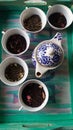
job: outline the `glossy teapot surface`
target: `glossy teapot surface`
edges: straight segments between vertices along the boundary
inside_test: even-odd
[[[35,66],[35,73],[36,77],[41,77],[45,72],[49,70],[54,69],[61,65],[63,61],[64,57],[64,51],[61,45],[61,42],[62,38],[61,33],[57,33],[51,40],[46,40],[38,44],[34,50],[32,57],[32,61],[34,66]]]

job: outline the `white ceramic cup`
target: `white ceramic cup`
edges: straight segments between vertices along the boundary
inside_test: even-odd
[[[2,61],[0,65],[0,78],[3,83],[10,86],[16,86],[22,83],[24,82],[22,81],[25,81],[28,75],[28,67],[25,61],[22,59],[18,57],[8,57]],[[5,76],[5,70],[8,65],[12,63],[17,63],[22,66],[24,71],[24,74],[23,79],[22,77],[19,81],[15,81],[13,82],[8,80]]]
[[[2,41],[1,39],[2,46],[4,50],[7,54],[12,55],[18,56],[21,55],[27,51],[29,47],[30,43],[30,39],[28,35],[24,30],[17,28],[11,28],[13,29],[9,29],[5,32],[3,31]],[[12,53],[7,49],[6,45],[7,41],[10,36],[15,35],[13,34],[18,34],[24,37],[26,41],[26,49],[23,51],[17,54]]]
[[[21,105],[22,106],[18,109],[21,110],[23,108],[28,111],[35,112],[40,110],[44,108],[48,101],[49,97],[49,93],[47,88],[45,84],[39,80],[33,79],[29,79],[31,80],[28,80],[25,82],[24,83],[19,89],[18,98],[19,96],[19,101]],[[28,83],[29,85],[31,83],[36,83],[42,86],[46,96],[45,95],[45,99],[42,104],[38,107],[31,107],[27,105],[23,102],[22,95],[23,90],[26,86],[27,88]],[[37,92],[36,92],[37,94],[39,93]]]
[[[57,5],[50,6],[47,12],[47,19],[48,23],[53,29],[57,30],[61,30],[65,29],[70,26],[73,21],[73,15],[71,11],[67,6],[60,4],[55,4]],[[54,13],[60,13],[64,15],[66,19],[67,23],[65,27],[61,28],[56,27],[52,25],[48,19],[51,14],[53,14]]]
[[[27,9],[23,10],[20,16],[20,23],[22,27],[26,32],[33,33],[37,33],[44,29],[45,25],[46,27],[47,20],[46,15],[43,11],[43,10],[40,9],[35,7],[31,7],[29,8],[25,8]],[[23,24],[23,21],[33,15],[34,15],[34,14],[39,16],[41,20],[42,24],[42,26],[40,30],[36,31],[30,31],[25,28]]]

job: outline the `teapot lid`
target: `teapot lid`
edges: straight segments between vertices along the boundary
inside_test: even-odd
[[[56,67],[57,66],[62,62],[63,58],[63,49],[58,45],[57,44],[50,41],[49,43],[46,42],[45,44],[45,42],[37,47],[36,53],[36,57],[38,62],[39,63],[43,66],[48,67]]]

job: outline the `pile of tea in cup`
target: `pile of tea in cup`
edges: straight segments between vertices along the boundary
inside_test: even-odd
[[[0,67],[0,78],[2,82],[9,86],[16,86],[24,82],[26,79],[28,75],[28,67],[25,61],[22,59],[18,57],[17,57],[10,56],[6,58],[1,62]]]
[[[26,110],[33,112],[39,111],[40,110],[44,108],[48,101],[49,97],[49,93],[47,87],[44,83],[39,80],[33,79],[29,79],[31,80],[28,80],[24,83],[23,84],[19,89],[19,99],[21,106],[19,110],[23,108]]]
[[[37,31],[41,29],[42,25],[42,24],[41,20],[39,16],[34,14],[34,15],[31,16],[23,21],[23,25],[27,30],[32,31]]]
[[[47,12],[47,19],[49,26],[55,30],[61,30],[65,29],[70,26],[73,21],[73,15],[71,11],[67,6],[60,4],[55,4],[57,5],[49,6],[49,8]]]
[[[26,32],[33,33],[37,33],[43,30],[46,25],[47,21],[46,15],[43,10],[40,9],[35,7],[30,7],[32,8],[27,8],[21,13],[20,18],[20,23],[22,27]]]
[[[0,42],[2,42],[2,46],[6,53],[10,55],[17,56],[19,56],[25,53],[28,49],[30,45],[30,39],[27,33],[21,29],[17,28],[11,28],[13,29],[9,29],[5,32],[4,33],[2,37],[2,41]]]

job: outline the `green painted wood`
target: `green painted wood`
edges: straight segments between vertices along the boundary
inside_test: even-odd
[[[66,120],[67,121],[62,121],[58,122],[60,121],[55,122],[57,121],[45,123],[32,123],[34,122],[30,123],[9,123],[1,124],[0,126],[0,130],[35,130],[33,129],[38,130],[42,130],[40,129],[45,130],[72,130],[73,128],[73,121],[71,120],[70,122]]]
[[[33,3],[30,2],[30,3],[26,3],[26,4],[24,2],[28,0],[15,0],[16,1],[8,0],[8,1],[5,0],[5,1],[4,0],[3,1],[2,0],[0,2],[1,7],[2,5],[8,6],[8,5],[11,5],[11,6],[22,6],[23,8],[24,6],[43,6],[43,5],[40,4],[38,3],[33,4]],[[47,2],[47,5],[52,5],[52,4],[61,3],[61,4],[66,4],[69,5],[72,2],[72,0],[56,0],[54,1],[54,0],[43,0]],[[45,6],[45,5],[44,6]]]
[[[73,90],[73,86],[72,88],[73,84],[72,80],[73,74],[73,58],[72,60],[73,54],[73,29],[72,31],[73,25],[71,25],[67,30],[67,34],[68,50],[68,59],[69,59],[68,61],[70,73],[69,72],[70,76],[70,82],[71,98],[71,104],[72,112],[70,113],[64,113],[66,114],[62,113],[56,114],[52,113],[54,114],[47,113],[43,112],[45,113],[40,112],[36,113],[22,112],[22,111],[20,112],[16,110],[3,110],[5,111],[1,110],[0,113],[0,123],[6,123],[10,123],[10,124],[1,125],[3,124],[1,124],[0,127],[1,130],[3,129],[3,130],[5,129],[10,130],[10,125],[11,125],[11,129],[13,130],[13,128],[16,129],[22,129],[20,130],[27,129],[25,130],[30,129],[35,129],[32,127],[39,127],[43,125],[43,127],[46,127],[47,130],[49,127],[51,128],[49,129],[53,128],[69,125],[69,126],[73,124],[73,120],[70,119],[73,119],[73,95],[72,97]],[[18,23],[12,24],[14,23],[14,21],[12,22],[7,22],[7,20],[12,20],[13,17],[14,20],[17,19],[17,22],[18,22],[19,16],[21,12],[24,8],[24,7],[20,5],[20,7],[17,5],[15,8],[12,4],[12,6],[4,6],[4,4],[3,3],[1,7],[0,5],[0,10],[2,19],[0,19],[0,26],[1,24],[0,33],[0,39],[2,36],[1,32],[3,29],[7,29],[13,27],[20,27],[19,23],[17,24]],[[42,9],[46,12],[48,8],[47,6],[40,6],[38,7]],[[2,54],[1,43],[0,46],[0,61],[2,61]],[[38,37],[38,38],[42,40],[44,40],[43,34]],[[6,107],[5,104],[3,105],[1,105],[0,108],[1,109]],[[11,102],[11,98],[10,100],[8,97],[6,97],[9,102]],[[22,123],[18,125],[19,124],[11,124],[11,123]],[[15,96],[17,92],[15,91],[13,93]],[[47,126],[49,125],[47,124],[54,124],[51,126]],[[38,43],[36,42],[32,44],[35,45]],[[41,124],[42,125],[38,124],[38,121],[40,123],[43,123]],[[37,124],[34,125],[34,122],[36,122]],[[68,80],[66,79],[62,79],[62,81],[64,80]],[[56,121],[57,121],[57,123],[53,123]],[[66,107],[70,107],[68,106],[63,106]],[[45,35],[45,39],[47,38]],[[53,36],[48,37],[50,38]],[[43,124],[44,123],[46,122],[46,124]],[[70,7],[72,6],[70,5],[69,5]],[[56,81],[57,83],[59,82],[57,81]],[[26,123],[26,124],[23,123],[27,122]],[[30,124],[32,125],[27,125]],[[45,129],[45,128],[41,128],[44,129]],[[10,92],[9,94],[11,94]],[[7,96],[9,96],[8,94]],[[59,107],[58,105],[57,107]],[[9,24],[6,24],[7,23]],[[47,82],[48,84],[48,81]]]

